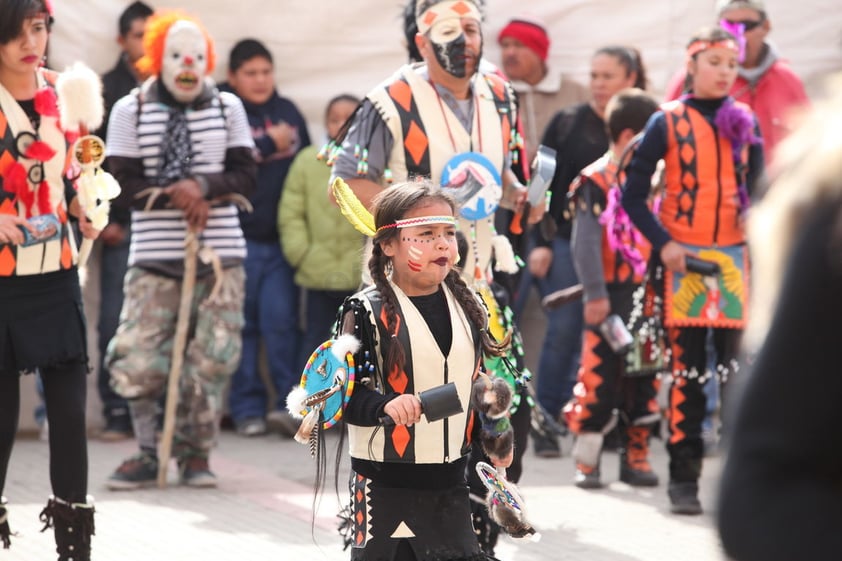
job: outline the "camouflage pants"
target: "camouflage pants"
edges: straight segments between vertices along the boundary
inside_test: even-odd
[[[196,280],[183,367],[180,377],[173,452],[177,459],[193,455],[206,456],[216,439],[225,385],[239,364],[241,349],[241,331],[243,324],[244,272],[242,267],[224,269],[218,293],[213,300],[209,298],[217,278],[212,274]],[[154,449],[159,400],[165,391],[171,365],[175,331],[181,293],[181,280],[162,276],[134,266],[127,273],[124,285],[125,296],[118,329],[108,346],[106,361],[112,377],[111,383],[117,393],[129,400],[136,434],[141,448]]]

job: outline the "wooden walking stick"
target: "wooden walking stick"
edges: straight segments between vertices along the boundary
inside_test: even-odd
[[[165,406],[163,431],[160,439],[158,452],[159,464],[157,484],[159,488],[166,488],[168,465],[171,455],[175,423],[176,410],[179,398],[179,382],[183,364],[191,317],[192,301],[194,293],[199,247],[197,231],[188,226],[185,242],[184,273],[182,283],[180,300],[174,337],[171,367],[169,374]]]

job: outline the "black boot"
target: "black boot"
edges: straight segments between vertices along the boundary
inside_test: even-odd
[[[5,505],[7,501],[5,497],[0,496],[0,541],[2,544],[4,549],[9,549],[11,541],[10,538],[12,534],[10,528],[8,520],[8,511]]]
[[[70,503],[59,498],[51,497],[39,516],[44,525],[42,532],[53,526],[58,555],[58,561],[90,561],[91,537],[95,532],[94,523],[94,508],[92,504],[76,503]]]
[[[702,507],[698,497],[698,486],[697,482],[682,482],[670,481],[668,489],[668,493],[671,504],[671,512],[675,514],[692,515],[697,515],[702,514]]]

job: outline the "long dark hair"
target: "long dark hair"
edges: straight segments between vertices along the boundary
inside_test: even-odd
[[[35,16],[43,14],[47,15],[47,29],[50,29],[53,19],[50,14],[45,0],[0,0],[0,14],[2,14],[2,18],[0,18],[0,44],[5,45],[19,36],[23,28],[24,21]]]
[[[420,180],[399,184],[383,190],[374,200],[374,219],[376,228],[393,223],[402,218],[412,209],[420,205],[435,202],[445,202],[455,215],[456,209],[456,202],[435,184],[428,180]],[[503,342],[496,342],[488,332],[488,312],[480,303],[473,292],[464,282],[457,271],[452,269],[445,278],[444,283],[451,291],[469,320],[480,333],[482,351],[492,356],[502,356],[510,345],[510,335]],[[374,235],[372,254],[368,264],[371,277],[380,294],[385,312],[386,328],[390,334],[396,335],[398,327],[397,310],[397,298],[387,278],[392,266],[391,259],[382,252],[381,244],[398,236],[397,228],[383,228]],[[406,360],[405,351],[396,336],[392,341],[387,356],[383,357],[383,372],[391,372],[394,368],[403,369]]]

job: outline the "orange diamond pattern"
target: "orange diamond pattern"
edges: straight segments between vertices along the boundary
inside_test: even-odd
[[[405,425],[396,425],[392,432],[391,438],[393,446],[400,457],[403,457],[410,440],[410,436],[409,431]]]
[[[459,14],[461,17],[470,12],[471,8],[464,2],[460,1],[452,7],[452,10]]]
[[[63,238],[62,242],[61,257],[60,261],[62,269],[69,269],[72,264],[72,254],[70,246],[67,238]]]
[[[389,87],[389,95],[407,112],[409,112],[411,105],[412,93],[408,84],[402,80],[398,80]]]
[[[682,178],[682,184],[686,189],[691,190],[696,186],[696,180],[692,173],[688,170],[683,173]]]
[[[429,27],[436,18],[438,14],[434,11],[432,10],[428,10],[427,14],[424,19],[424,24]]]
[[[0,276],[9,276],[14,272],[16,264],[15,255],[10,246],[6,245],[0,252]]]
[[[695,151],[693,147],[688,143],[682,145],[680,152],[680,156],[683,162],[688,164],[692,162],[695,157]]]
[[[12,199],[6,198],[0,204],[0,213],[4,214],[15,215],[17,214],[17,210],[14,203],[13,203]]]
[[[4,176],[7,172],[8,168],[15,162],[15,158],[10,151],[3,151],[2,155],[0,155],[0,176]]]
[[[678,118],[675,125],[675,129],[679,136],[685,137],[689,134],[691,130],[691,126],[688,120],[684,118]]]
[[[429,145],[429,141],[426,135],[417,124],[415,121],[411,121],[405,137],[404,144],[407,151],[417,166],[421,161]]]
[[[405,372],[395,366],[388,376],[388,381],[391,387],[398,393],[404,393],[408,384],[408,378]]]

